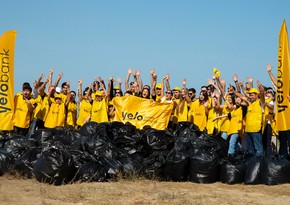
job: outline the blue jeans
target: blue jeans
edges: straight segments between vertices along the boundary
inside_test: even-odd
[[[290,142],[290,130],[286,130],[288,131],[279,131],[279,138],[280,144],[279,155],[287,159],[288,158],[289,158]],[[289,147],[289,151],[288,149]]]
[[[224,140],[227,140],[228,136],[227,132],[223,132],[222,131],[221,136]]]
[[[245,148],[246,154],[252,156],[263,156],[263,149],[262,136],[260,132],[255,132],[251,133],[247,132],[245,134],[245,141],[246,139]]]
[[[239,148],[238,143],[238,139],[239,137],[238,133],[233,133],[235,134],[230,135],[229,147],[228,151],[228,155],[234,155],[236,151],[238,151]]]

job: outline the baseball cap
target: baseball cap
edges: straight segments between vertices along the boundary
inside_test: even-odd
[[[96,91],[95,94],[95,96],[102,96],[103,94],[103,92],[101,91]]]
[[[254,88],[252,88],[247,92],[250,93],[254,93],[259,94],[259,93],[258,89]]]
[[[157,84],[156,87],[156,88],[161,89],[162,87],[162,85],[161,84]]]
[[[178,86],[174,88],[173,91],[181,91],[180,86],[179,88]]]
[[[62,98],[61,94],[55,94],[54,97],[54,99],[58,98],[61,99],[62,99]]]
[[[61,93],[61,91],[62,91],[60,87],[56,87],[55,91],[57,92],[55,93]]]

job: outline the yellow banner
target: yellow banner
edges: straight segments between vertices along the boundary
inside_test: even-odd
[[[1,64],[0,77],[0,130],[13,130],[13,121],[12,121],[14,110],[14,50],[16,35],[16,31],[6,31],[0,38],[0,60]]]
[[[173,104],[161,103],[146,99],[129,95],[131,96],[115,97],[113,100],[113,104],[115,107],[115,121],[119,121],[124,123],[129,122],[135,126],[139,129],[142,129],[146,125],[148,125],[155,129],[162,130],[166,129],[168,124],[173,107]]]
[[[290,66],[289,61],[290,57],[289,56],[289,51],[288,34],[286,26],[286,21],[284,20],[281,28],[279,37],[278,60],[277,82],[276,105],[276,114],[277,130],[279,131],[283,131],[290,130],[290,113],[288,97],[289,93]]]

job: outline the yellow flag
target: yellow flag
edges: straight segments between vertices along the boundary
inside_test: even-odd
[[[164,103],[156,102],[151,100],[138,97],[130,95],[131,96],[115,97],[113,100],[113,104],[115,108],[115,121],[119,121],[124,123],[129,122],[135,126],[139,129],[141,129],[146,125],[148,125],[155,129],[162,130],[166,129],[168,124],[173,107],[173,104]]]
[[[283,131],[290,130],[290,113],[289,102],[287,97],[289,96],[289,82],[290,72],[289,51],[288,34],[286,26],[286,20],[284,20],[281,28],[279,37],[278,60],[277,83],[276,110],[276,114],[277,130],[279,131]]]
[[[14,110],[14,50],[16,34],[16,31],[6,31],[0,38],[0,61],[1,65],[0,76],[0,130],[13,130],[13,121],[12,121]]]

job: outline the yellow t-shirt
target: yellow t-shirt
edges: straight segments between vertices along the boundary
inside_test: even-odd
[[[238,133],[242,130],[243,120],[242,111],[242,107],[239,107],[230,112],[231,117],[229,127],[227,134],[228,132],[228,136],[229,135],[233,134]]]
[[[223,118],[219,119],[219,123],[221,132],[227,132],[229,128],[230,123],[230,119],[229,121],[228,117]],[[225,115],[229,113],[231,111],[228,107],[226,103],[223,107],[222,112],[222,114],[220,115]]]
[[[28,107],[25,100],[23,99],[23,95],[21,94],[15,96],[15,109],[13,118],[14,126],[16,126],[20,128],[27,128],[30,126],[31,118],[34,115],[28,109]],[[35,99],[30,99],[31,104],[36,104]]]
[[[86,119],[91,115],[92,109],[92,104],[84,99],[83,99],[80,104],[79,116],[78,117],[77,121],[77,125],[82,126],[83,126],[83,123],[84,125]]]
[[[260,102],[260,100],[255,100],[255,101],[249,104],[247,112],[246,119],[245,132],[258,132],[261,130],[262,122],[262,108]]]
[[[46,118],[44,126],[47,128],[53,128],[59,126],[64,126],[66,114],[65,105],[63,102],[60,104],[56,104],[54,99],[52,97],[51,99],[51,103],[49,111]]]
[[[217,114],[216,109],[212,108],[211,108],[208,113],[208,117],[206,126],[207,130],[207,133],[210,135],[212,135],[214,131],[214,129],[217,129],[218,131],[218,120],[215,120],[213,123],[213,118],[214,120],[217,116]]]
[[[197,101],[192,102],[190,108],[190,115],[192,119],[193,117],[193,123],[198,126],[201,131],[203,131],[205,129],[207,121],[207,118],[205,110],[205,106],[198,101],[200,100],[195,100]]]
[[[103,100],[99,102],[95,100],[93,101],[92,110],[91,121],[99,123],[102,122],[108,122],[108,114],[107,112],[108,104],[105,99],[101,99]]]
[[[72,102],[69,102],[67,108],[66,126],[66,127],[75,128],[76,124],[77,112],[77,107],[76,103]]]

